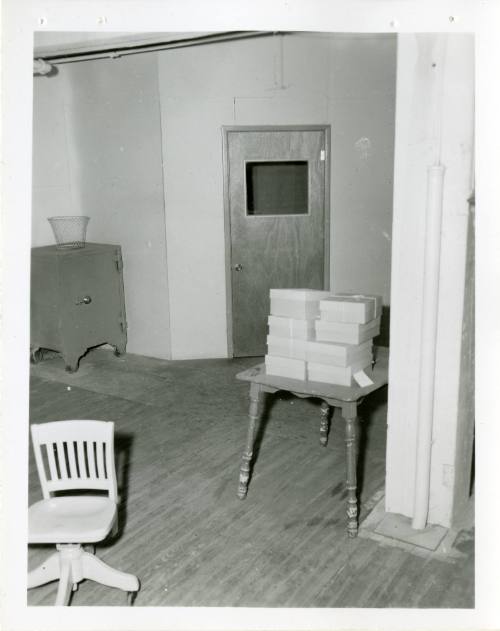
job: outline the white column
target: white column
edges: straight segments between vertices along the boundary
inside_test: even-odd
[[[386,511],[402,514],[413,519],[415,527],[423,527],[426,522],[450,526],[454,484],[462,320],[468,203],[471,186],[473,136],[474,44],[472,35],[403,34],[398,37],[398,63],[396,109],[394,204],[391,291],[391,333],[386,474]],[[431,171],[428,188],[428,166],[445,164],[446,170],[442,191],[438,172]],[[433,208],[442,194],[442,216]],[[432,212],[426,227],[426,209]],[[429,273],[435,278],[429,285]]]

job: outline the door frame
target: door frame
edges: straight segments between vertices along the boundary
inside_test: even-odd
[[[331,162],[330,158],[331,152],[331,124],[307,124],[305,125],[245,125],[241,126],[235,125],[222,126],[223,154],[223,185],[224,219],[225,265],[226,305],[227,354],[229,358],[234,357],[233,335],[232,282],[231,255],[231,230],[229,192],[229,153],[228,149],[229,135],[232,132],[299,131],[323,131],[325,135],[325,175],[324,198],[324,287],[329,289],[330,277],[330,198]]]

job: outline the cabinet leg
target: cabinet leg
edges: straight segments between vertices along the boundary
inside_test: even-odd
[[[242,499],[246,498],[251,469],[251,463],[253,455],[253,449],[255,434],[255,428],[258,415],[260,394],[261,392],[259,384],[251,383],[250,390],[250,398],[249,421],[246,446],[242,459],[239,476],[238,497]]]
[[[115,356],[118,357],[122,356],[126,351],[127,338],[126,335],[122,335],[116,334],[114,338],[108,339],[108,343],[113,347]]]
[[[74,354],[63,353],[63,357],[65,364],[65,368],[66,372],[71,373],[75,373],[78,369],[80,356],[84,353]]]
[[[124,353],[125,355],[125,344],[118,344],[114,346],[114,355],[117,357],[121,357]]]
[[[356,443],[357,435],[357,423],[356,404],[348,406],[349,409],[343,409],[343,415],[345,419],[346,468],[347,470],[346,480],[347,502],[347,532],[349,537],[357,537],[358,525],[357,518],[358,514],[357,495],[357,481],[356,477],[357,463],[357,447]]]

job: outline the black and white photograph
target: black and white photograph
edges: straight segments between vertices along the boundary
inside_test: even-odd
[[[494,165],[500,163],[494,66],[500,57],[494,26],[500,11],[492,2],[310,1],[263,3],[197,2],[31,0],[20,6],[6,0],[3,13],[3,341],[2,604],[4,629],[215,629],[497,629],[500,555],[495,537],[498,521],[498,443],[495,350],[500,340],[498,226],[491,219],[500,191]]]

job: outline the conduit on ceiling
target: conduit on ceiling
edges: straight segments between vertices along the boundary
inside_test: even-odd
[[[117,47],[104,48],[90,52],[80,52],[61,54],[55,54],[43,55],[43,59],[36,59],[37,62],[47,62],[51,64],[62,64],[94,59],[109,58],[118,58],[127,55],[164,50],[181,48],[238,40],[262,37],[266,37],[283,34],[282,32],[272,31],[236,31],[232,32],[217,33],[190,38],[145,44],[138,44],[124,45]]]

